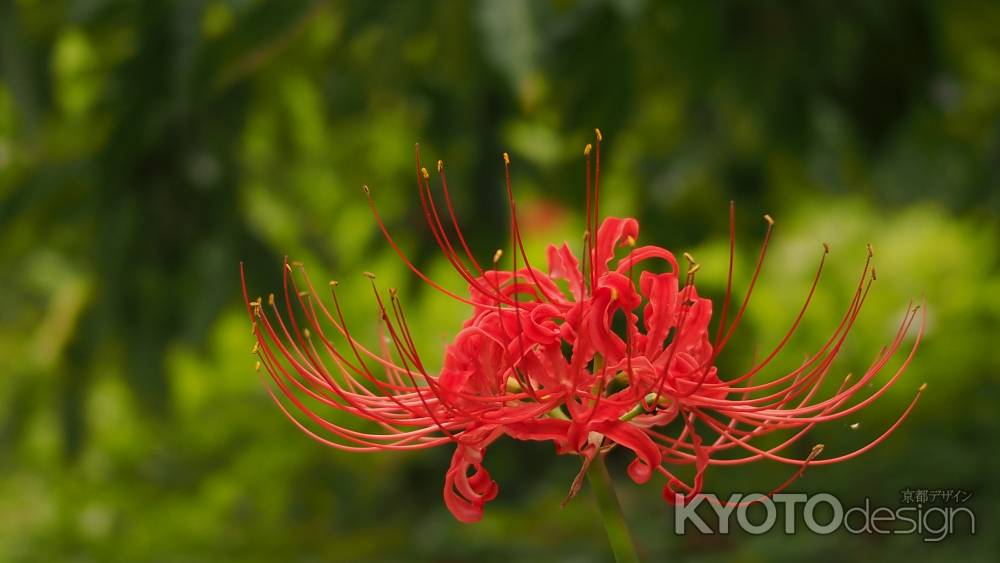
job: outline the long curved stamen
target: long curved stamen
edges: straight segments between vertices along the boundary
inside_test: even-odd
[[[415,156],[417,171],[417,182],[421,205],[424,212],[426,222],[440,249],[454,269],[465,282],[474,287],[485,295],[489,295],[489,289],[487,285],[485,289],[471,273],[456,252],[452,243],[445,230],[437,210],[433,195],[431,191],[428,171],[421,164],[419,146],[418,144],[415,151]],[[502,295],[497,295],[496,298],[503,299]]]
[[[757,261],[746,293],[738,311],[722,340],[718,343],[717,348],[721,350],[728,342],[743,316],[750,301],[750,298],[761,271],[774,225],[774,222],[770,215],[764,215],[765,220],[768,224],[761,247],[760,253]]]
[[[594,175],[593,214],[593,227],[590,233],[597,233],[599,229],[600,215],[600,164],[601,142],[603,138],[601,131],[595,128]],[[597,245],[592,241],[590,250],[592,255],[591,260],[592,288],[596,287],[597,281],[596,267],[598,266],[596,258],[596,253]]]
[[[535,286],[541,300],[549,301],[548,297],[542,287],[543,287],[536,276],[536,271],[531,265],[524,247],[523,239],[520,233],[517,210],[510,177],[510,158],[508,153],[504,152],[503,156],[506,193],[509,205],[514,258],[516,265],[516,254],[519,250],[524,261],[525,267]]]
[[[729,206],[729,251],[727,275],[727,283],[722,303],[722,307],[713,344],[714,349],[718,349],[722,336],[723,332],[728,316],[728,312],[731,299],[735,256],[735,202],[730,199]]]
[[[454,230],[467,257],[477,272],[478,276],[483,276],[484,272],[480,264],[475,258],[468,245],[462,230],[459,225],[448,187],[444,164],[443,160],[438,160],[437,165],[437,169],[441,183],[442,192],[443,192],[447,208]]]
[[[585,166],[586,170],[585,175],[586,211],[585,228],[583,238],[583,249],[581,263],[581,274],[584,280],[590,280],[584,284],[583,298],[592,293],[593,285],[592,277],[588,268],[588,261],[591,255],[592,240],[591,239],[591,233],[596,233],[596,228],[592,224],[591,218],[592,212],[591,175],[591,155],[592,145],[588,143],[584,148]]]

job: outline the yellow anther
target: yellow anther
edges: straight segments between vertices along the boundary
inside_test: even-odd
[[[830,252],[830,248],[828,244],[825,241],[822,245],[824,249],[824,253],[827,254]]]
[[[362,189],[365,194],[370,194],[370,187],[369,189],[368,185],[364,185],[363,184]]]
[[[429,179],[429,174],[426,168],[422,167],[421,169],[421,173],[424,178],[425,179]]]
[[[812,449],[810,455],[809,453],[809,458],[812,459],[818,456],[824,449],[824,444],[816,444]]]
[[[252,354],[256,354],[259,350],[259,342],[255,342],[253,347],[251,351]]]
[[[292,271],[292,268],[290,264],[286,262],[285,264],[285,268],[290,272]]]
[[[304,328],[303,331],[303,336],[307,339],[309,339],[311,337],[311,333],[308,328]]]
[[[873,248],[871,244],[872,243],[866,243],[866,246],[869,258],[873,256],[874,254]]]
[[[269,305],[273,306],[275,303],[275,297],[274,293],[270,293],[268,297],[268,301]]]
[[[636,245],[636,240],[633,236],[628,236],[626,240],[627,245],[633,247]]]
[[[330,287],[337,287],[339,284],[339,282],[335,280],[331,280],[329,283]]]
[[[503,254],[503,250],[501,249],[497,249],[493,256],[493,264],[497,264],[500,260]]]
[[[857,423],[850,424],[849,427],[852,430],[857,430],[861,424],[856,422]]]
[[[291,264],[294,267],[303,267],[304,265],[305,264],[301,261],[292,261]]]
[[[612,299],[613,301],[617,301],[619,297],[619,293],[617,289],[612,287],[611,290]]]
[[[772,217],[768,214],[765,214],[763,217],[766,222],[767,222],[769,226],[773,226],[774,225],[774,221]]]
[[[255,364],[255,371],[260,371],[262,365],[260,361],[257,361]]]
[[[595,128],[595,135],[598,142],[602,141],[603,137],[601,132],[599,128]]]
[[[873,281],[877,280],[877,275],[875,267],[873,265],[871,272],[871,276]]]
[[[389,290],[389,294],[392,299],[396,298],[398,294],[398,289],[396,288],[390,288]]]
[[[585,145],[584,150],[584,154],[585,156],[589,156],[592,149],[592,145],[588,143],[588,144]]]
[[[298,292],[298,296],[301,297],[308,297],[309,295],[309,293],[307,291],[303,290]]]
[[[510,163],[510,158],[508,153],[507,152],[503,152],[502,157],[503,155],[503,159],[506,165],[509,165]]]
[[[927,387],[927,383],[922,383],[918,389],[919,392],[921,392],[925,391]]]
[[[682,254],[689,264],[688,274],[692,274],[697,272],[700,268],[700,264],[697,263],[691,254],[686,252]]]
[[[371,272],[366,271],[362,273],[365,277],[371,280],[374,280],[376,276],[375,275],[375,274]]]
[[[438,160],[437,163],[437,169],[438,173],[441,173],[443,171],[444,165],[443,161],[442,160]]]

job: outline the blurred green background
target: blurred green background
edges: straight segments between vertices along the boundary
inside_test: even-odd
[[[883,446],[851,462],[812,469],[793,488],[897,506],[902,488],[965,489],[979,519],[977,532],[930,545],[913,536],[676,535],[658,484],[636,487],[623,474],[627,456],[612,455],[612,470],[641,551],[652,561],[997,561],[1000,457],[1000,269],[1000,5],[996,2],[657,2],[638,0],[423,2],[204,0],[0,0],[0,358],[0,561],[608,561],[611,556],[592,500],[585,494],[559,509],[579,460],[555,456],[551,445],[498,442],[486,460],[502,491],[480,524],[454,522],[440,496],[451,448],[404,454],[351,455],[320,447],[283,420],[253,372],[252,341],[239,293],[238,262],[246,259],[254,295],[278,288],[282,255],[304,261],[318,279],[341,279],[356,332],[374,339],[377,315],[360,273],[367,269],[400,288],[430,365],[468,311],[417,284],[386,249],[359,188],[371,184],[386,221],[421,264],[461,290],[423,225],[413,180],[413,142],[420,142],[427,163],[442,158],[473,248],[484,261],[507,242],[500,152],[508,149],[531,254],[540,262],[545,242],[580,241],[583,200],[582,148],[596,125],[605,132],[603,212],[640,218],[643,240],[700,258],[705,292],[718,297],[724,284],[728,200],[736,200],[738,215],[737,290],[743,289],[769,212],[777,221],[774,246],[743,330],[720,361],[725,379],[775,344],[797,310],[824,241],[834,249],[814,307],[783,359],[790,366],[819,345],[847,304],[870,241],[881,276],[836,372],[859,370],[889,341],[909,299],[927,298],[928,331],[914,366],[889,394],[854,419],[829,423],[813,435],[833,453],[860,446],[891,422],[924,380],[931,387],[911,419]],[[787,476],[788,468],[766,464],[709,472],[709,491],[767,491]]]

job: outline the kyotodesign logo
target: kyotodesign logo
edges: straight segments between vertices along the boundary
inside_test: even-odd
[[[964,505],[972,496],[970,492],[951,490],[906,489],[902,492],[902,506],[881,506],[873,504],[868,496],[861,505],[848,506],[832,494],[779,493],[769,496],[757,493],[748,494],[734,493],[726,500],[707,493],[685,498],[674,510],[674,532],[682,535],[694,529],[703,534],[727,534],[734,528],[756,535],[766,533],[780,526],[787,535],[804,531],[825,535],[841,530],[851,534],[902,535],[918,535],[926,542],[938,542],[958,532],[976,534],[976,515],[970,507]],[[701,506],[706,506],[718,518],[715,530],[703,517],[709,513]]]

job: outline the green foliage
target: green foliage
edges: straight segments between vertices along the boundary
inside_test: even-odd
[[[725,280],[728,200],[738,208],[737,290],[745,289],[766,211],[778,219],[775,243],[739,338],[720,361],[732,373],[778,341],[798,309],[825,241],[833,248],[815,303],[787,354],[791,363],[821,343],[844,309],[871,241],[880,277],[837,371],[859,370],[889,340],[909,299],[926,300],[927,334],[914,366],[893,392],[860,415],[857,432],[835,423],[815,434],[834,451],[856,447],[888,425],[925,380],[931,388],[912,418],[884,447],[848,464],[809,470],[801,488],[895,501],[902,487],[970,489],[983,527],[979,536],[954,538],[930,550],[913,537],[675,537],[657,487],[629,485],[615,457],[611,464],[639,544],[651,560],[720,560],[885,559],[994,561],[998,551],[986,524],[996,518],[1000,381],[1000,231],[1000,8],[980,2],[688,2],[600,1],[421,2],[197,0],[0,0],[0,258],[0,357],[0,561],[608,560],[609,555],[593,504],[584,497],[557,509],[578,466],[543,446],[502,444],[489,451],[490,466],[503,491],[480,525],[459,526],[442,506],[440,490],[450,451],[349,456],[310,442],[282,418],[254,374],[249,330],[239,293],[238,262],[246,261],[255,296],[277,288],[283,254],[305,262],[315,278],[338,277],[355,331],[375,337],[376,314],[361,272],[369,269],[400,289],[428,363],[433,366],[467,311],[419,285],[384,244],[359,187],[370,184],[386,222],[421,266],[461,290],[425,229],[413,185],[412,143],[420,141],[424,161],[446,160],[459,214],[477,256],[487,259],[507,241],[500,151],[508,149],[531,252],[540,262],[546,242],[580,241],[584,146],[594,125],[605,131],[602,211],[639,217],[644,239],[700,258],[705,291],[719,297]],[[711,475],[710,490],[766,489],[784,479],[786,468],[765,465]]]

